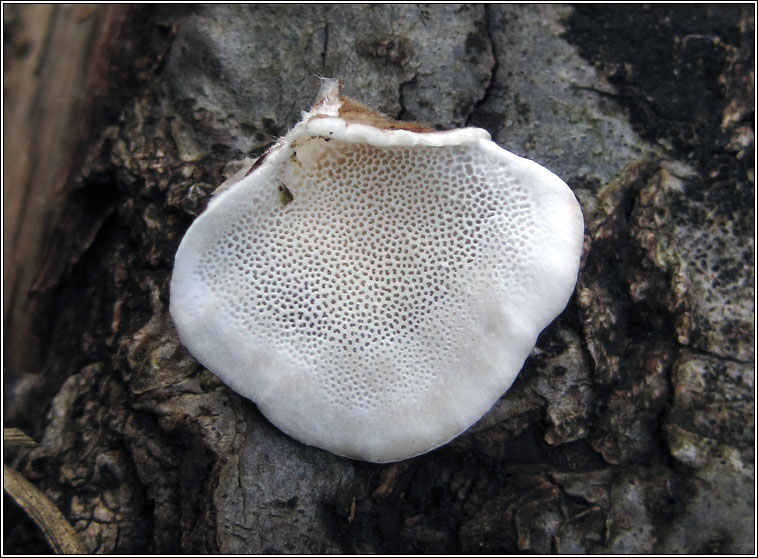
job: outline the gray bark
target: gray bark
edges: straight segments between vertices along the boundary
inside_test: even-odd
[[[53,498],[92,552],[483,552],[644,553],[754,552],[754,298],[753,17],[749,6],[535,6],[380,5],[214,6],[139,9],[140,32],[164,60],[92,147],[68,203],[82,221],[104,212],[94,242],[64,255],[75,262],[48,282],[55,290],[45,373],[58,380],[54,397],[31,428],[43,447],[17,453],[18,468]],[[573,187],[585,214],[585,246],[576,297],[541,337],[515,384],[480,422],[453,442],[428,454],[388,466],[356,462],[295,442],[266,421],[251,402],[239,397],[193,359],[180,344],[166,309],[173,256],[185,229],[202,210],[215,187],[294,124],[316,95],[319,75],[343,78],[345,94],[396,117],[442,128],[475,125],[487,129],[501,146],[549,167]],[[40,413],[40,404],[19,387],[13,413]]]

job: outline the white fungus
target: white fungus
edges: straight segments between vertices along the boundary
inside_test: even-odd
[[[512,384],[541,331],[563,310],[575,286],[583,237],[583,220],[579,204],[568,186],[551,171],[496,146],[486,131],[474,128],[436,132],[416,124],[393,121],[339,95],[339,82],[327,79],[315,107],[242,178],[217,194],[187,232],[177,252],[171,287],[170,311],[182,342],[199,361],[240,394],[251,399],[275,425],[298,440],[344,456],[378,462],[395,461],[427,452],[451,440],[476,422]]]

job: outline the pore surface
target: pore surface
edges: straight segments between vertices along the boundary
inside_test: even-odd
[[[236,184],[193,225],[179,250],[172,289],[172,312],[181,336],[204,336],[191,352],[239,392],[255,401],[275,424],[298,439],[344,455],[385,462],[422,453],[448,441],[476,421],[512,383],[542,328],[563,308],[573,288],[578,257],[565,264],[565,251],[576,251],[576,234],[562,238],[564,230],[552,221],[576,220],[577,204],[570,191],[556,176],[483,140],[445,147],[374,146],[312,136],[291,149],[271,152],[268,167]],[[523,173],[545,179],[538,187],[524,183]],[[192,250],[191,263],[179,267],[181,251]],[[183,320],[175,304],[193,304]]]

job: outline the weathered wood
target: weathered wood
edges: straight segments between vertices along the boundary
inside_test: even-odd
[[[76,168],[81,162],[91,132],[90,127],[95,104],[107,91],[103,83],[109,54],[119,39],[118,30],[125,14],[123,6],[62,5],[7,5],[3,7],[6,30],[4,117],[4,220],[3,227],[5,256],[3,303],[5,367],[12,372],[28,371],[39,374],[46,355],[37,319],[48,301],[41,291],[54,285],[43,271],[46,261],[52,261],[66,269],[70,254],[58,252],[50,256],[55,231],[54,225],[66,219],[61,213]]]

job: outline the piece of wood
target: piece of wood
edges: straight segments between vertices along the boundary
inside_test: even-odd
[[[34,329],[34,321],[43,305],[44,297],[33,295],[33,288],[60,212],[65,189],[72,171],[86,143],[93,96],[98,91],[109,49],[125,9],[117,6],[73,5],[7,5],[4,9],[6,51],[4,57],[4,120],[3,213],[4,285],[3,293],[5,369],[13,371],[39,371],[46,351]]]
[[[17,428],[4,428],[3,437],[3,443],[12,446],[31,446],[31,447],[39,445],[37,442],[21,430]]]
[[[80,542],[76,533],[60,511],[45,495],[18,472],[4,464],[4,489],[13,499],[30,517],[41,530],[46,540],[54,552],[58,554],[85,554],[86,550]]]

